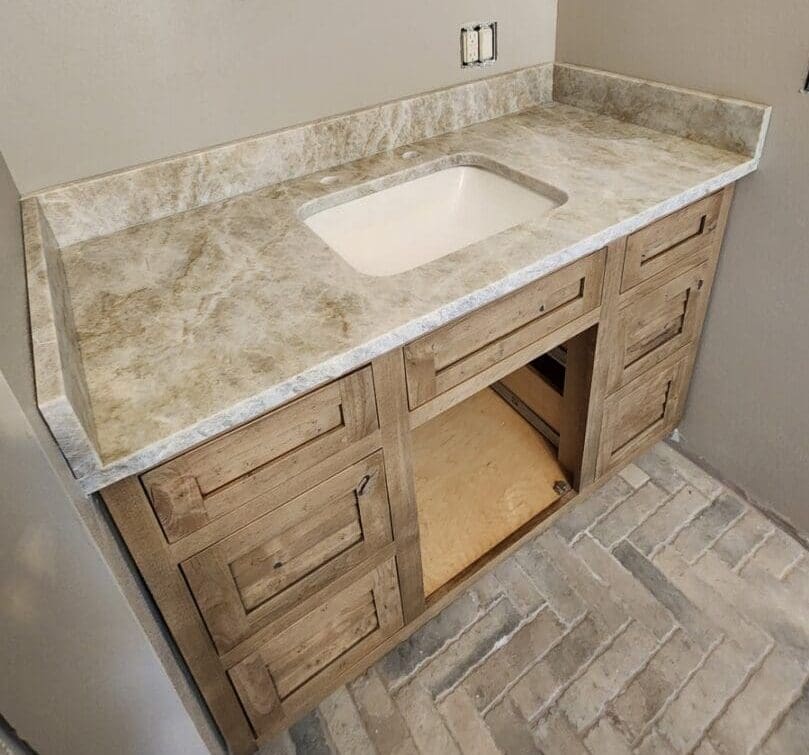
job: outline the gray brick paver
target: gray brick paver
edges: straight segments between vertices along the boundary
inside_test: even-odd
[[[694,563],[704,551],[714,543],[739,517],[745,511],[745,504],[735,496],[726,492],[721,494],[708,506],[700,511],[694,518],[677,536],[673,541],[674,546],[689,563]]]
[[[800,544],[669,446],[659,444],[594,494],[562,513],[552,526],[492,570],[368,672],[331,695],[320,708],[261,749],[261,753],[420,755],[532,755],[677,755],[688,752],[698,755],[795,755],[809,750],[809,557]]]
[[[729,567],[734,568],[755,548],[759,545],[766,535],[772,530],[773,525],[762,515],[749,507],[744,515],[712,545],[714,551]]]

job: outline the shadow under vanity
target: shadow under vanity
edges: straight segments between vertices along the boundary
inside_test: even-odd
[[[682,414],[736,182],[758,166],[769,109],[573,67],[552,64],[313,124],[41,193],[23,201],[38,405],[87,493],[100,493],[232,753],[251,752],[404,640],[485,571],[675,428]],[[405,143],[416,174],[428,176],[433,166],[503,166],[502,173],[560,188],[545,213],[421,266],[367,274],[353,268],[306,226],[300,208],[334,207],[339,192],[365,197],[399,179]],[[210,183],[183,193],[173,184],[186,174]],[[396,143],[391,124],[421,112]]]

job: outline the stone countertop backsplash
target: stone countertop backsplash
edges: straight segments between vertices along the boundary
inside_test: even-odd
[[[769,120],[770,108],[563,64],[545,64],[40,192],[22,200],[37,394],[40,410],[84,489],[90,492],[145,469],[242,423],[486,303],[496,299],[752,172],[758,165]],[[519,225],[418,268],[389,277],[369,277],[354,270],[303,223],[300,209],[340,192],[342,200],[433,170],[435,163],[493,162],[565,192],[569,200],[538,220]]]

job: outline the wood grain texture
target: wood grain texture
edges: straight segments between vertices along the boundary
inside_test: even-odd
[[[523,367],[534,359],[567,342],[576,335],[588,329],[598,322],[600,312],[596,309],[566,324],[526,347],[504,359],[410,412],[410,427],[414,429],[483,389],[504,378],[513,372]]]
[[[386,481],[382,453],[377,452],[256,520],[181,564],[182,568],[219,652],[225,653],[280,613],[290,608],[368,557],[392,539]]]
[[[585,449],[588,438],[588,419],[593,386],[593,376],[598,328],[592,327],[568,340],[567,347],[564,391],[560,411],[558,457],[559,461],[573,487],[579,490],[583,483],[583,468]]]
[[[600,302],[603,270],[603,253],[597,252],[550,275],[502,299],[422,337],[404,348],[409,406],[415,409],[444,392],[468,380],[568,323],[596,308]]]
[[[612,392],[654,366],[667,356],[695,339],[702,324],[702,300],[708,296],[706,282],[712,274],[713,261],[708,261],[662,284],[655,290],[642,297],[631,300],[621,308],[616,325],[614,352],[611,359],[608,377],[608,391]]]
[[[367,367],[346,376],[203,445],[143,475],[143,483],[150,495],[168,540],[174,542],[234,510],[253,498],[279,485],[282,481],[299,473],[373,433],[378,427],[371,370]]]
[[[401,349],[397,349],[375,360],[372,365],[387,477],[394,537],[396,544],[396,560],[398,571],[404,620],[408,624],[425,609],[425,599],[423,585],[420,540],[412,462],[412,440],[408,416],[407,395],[403,355]]]
[[[653,276],[681,259],[688,257],[711,245],[715,239],[722,200],[722,191],[695,203],[632,234],[627,238],[626,255],[621,291],[625,291]]]
[[[579,368],[570,375],[579,375],[574,387],[572,379],[568,399],[576,409],[576,414],[567,418],[571,425],[565,437],[560,437],[560,458],[565,467],[575,469],[578,463],[578,474],[573,484],[580,490],[589,486],[596,479],[599,448],[599,438],[603,422],[604,403],[607,393],[607,379],[615,348],[616,327],[619,308],[619,295],[624,264],[626,238],[607,246],[600,311],[594,345],[591,337],[578,343],[568,354],[569,368],[578,362]],[[593,353],[591,362],[589,355],[591,348]],[[586,367],[591,364],[589,375]]]
[[[259,737],[268,737],[284,726],[285,719],[320,698],[319,689],[342,684],[345,671],[402,627],[403,623],[395,564],[391,556],[385,561],[362,574],[341,589],[323,597],[294,621],[280,623],[264,634],[264,642],[229,670],[229,675]]]
[[[693,351],[688,345],[607,398],[604,404],[603,419],[598,459],[598,476],[602,475],[615,468],[622,466],[645,449],[663,434],[673,428],[679,413],[686,388],[687,365],[693,358]]]
[[[479,559],[561,496],[553,486],[566,478],[556,458],[556,450],[513,409],[492,390],[487,388],[414,431],[414,465],[425,591],[428,596]]]

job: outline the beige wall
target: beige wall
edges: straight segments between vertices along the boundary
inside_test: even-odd
[[[65,753],[139,755],[155,753],[209,753],[202,737],[219,749],[203,720],[201,736],[188,714],[200,710],[175,664],[168,665],[179,681],[176,689],[163,664],[171,660],[169,647],[159,633],[148,639],[145,628],[158,629],[114,545],[95,514],[92,503],[81,495],[35,408],[18,200],[18,196],[0,155],[0,413],[0,710],[13,728],[40,753]],[[133,597],[130,603],[122,593],[122,580]],[[107,562],[98,548],[106,545]],[[116,580],[111,563],[121,570]]]
[[[809,64],[809,3],[805,0],[785,0],[763,3],[758,0],[642,0],[559,0],[557,59],[772,104],[773,120],[760,172],[741,182],[733,210],[699,360],[682,429],[686,446],[809,536],[809,198],[809,96],[799,92]]]
[[[90,2],[83,0],[3,2],[0,20],[0,144],[21,192],[195,149],[394,98],[554,59],[556,0],[412,0],[408,2],[279,0],[157,0]],[[499,21],[500,59],[493,69],[459,69],[459,28],[465,22],[489,19]]]

